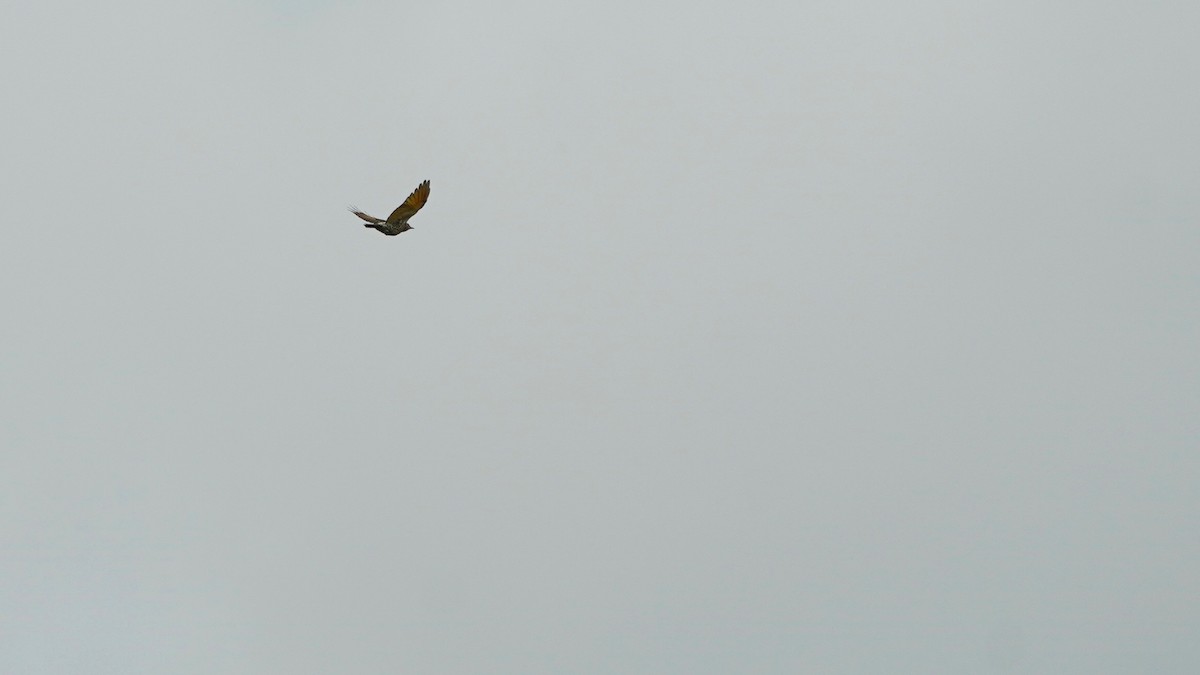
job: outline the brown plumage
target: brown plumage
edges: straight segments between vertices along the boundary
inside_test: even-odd
[[[350,211],[366,222],[364,227],[375,228],[386,235],[393,236],[414,228],[407,221],[413,216],[426,204],[430,191],[430,180],[425,180],[413,191],[405,201],[392,212],[386,220],[371,216],[350,206]]]

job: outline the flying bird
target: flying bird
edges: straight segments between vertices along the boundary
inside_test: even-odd
[[[350,211],[366,222],[365,227],[376,229],[388,236],[394,236],[414,228],[407,222],[426,204],[430,191],[430,180],[425,180],[409,195],[407,199],[390,214],[386,220],[374,217],[358,210],[354,206],[350,207]]]

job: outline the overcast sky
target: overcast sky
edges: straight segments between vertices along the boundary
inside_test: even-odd
[[[556,2],[83,2],[7,3],[0,22],[0,219],[0,672],[28,674],[622,673],[1200,673],[1200,59],[1195,2]],[[425,178],[433,193],[408,233],[390,238],[363,227],[346,205],[384,216]]]

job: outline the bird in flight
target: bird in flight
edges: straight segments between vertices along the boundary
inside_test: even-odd
[[[426,204],[430,191],[430,180],[425,180],[409,195],[407,199],[390,214],[386,220],[374,217],[358,210],[354,206],[350,207],[350,211],[366,222],[365,227],[376,229],[388,236],[394,236],[413,228],[407,222]]]

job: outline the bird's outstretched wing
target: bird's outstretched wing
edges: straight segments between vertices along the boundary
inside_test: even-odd
[[[408,198],[389,215],[386,222],[391,225],[395,225],[402,224],[418,212],[425,204],[428,198],[430,191],[430,185],[429,180],[425,180],[412,192]]]
[[[355,215],[367,222],[376,225],[386,222],[384,220],[367,214],[358,210],[354,207],[350,205],[349,210]]]

